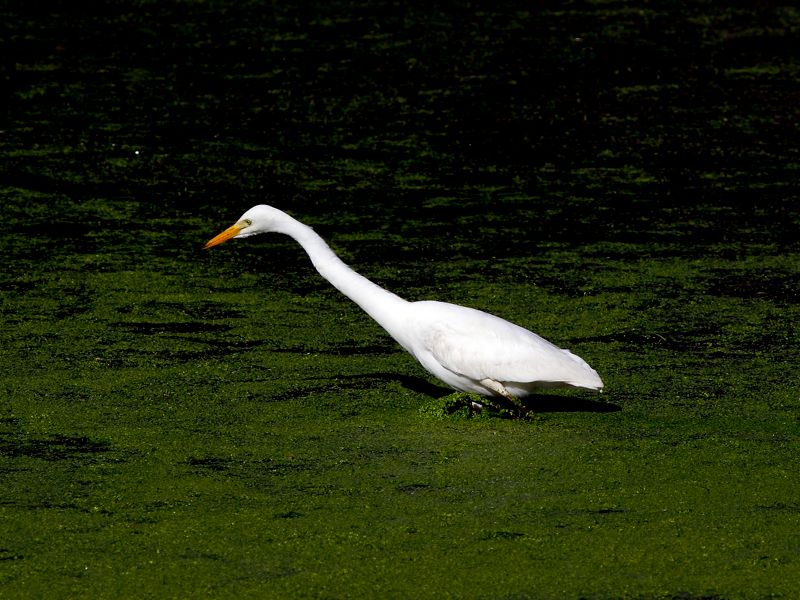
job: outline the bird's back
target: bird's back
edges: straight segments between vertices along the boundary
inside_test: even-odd
[[[514,386],[518,394],[530,393],[530,387],[549,387],[565,385],[601,390],[603,384],[596,372],[581,358],[556,346],[535,333],[486,312],[452,304],[432,301],[412,302],[410,313],[415,333],[415,343],[412,348],[400,341],[430,371],[458,389],[463,389],[457,383],[466,378],[473,382],[489,379]],[[459,376],[450,381],[445,378],[449,372]]]

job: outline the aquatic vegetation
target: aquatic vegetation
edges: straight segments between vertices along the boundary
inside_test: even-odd
[[[23,4],[2,10],[9,67],[3,73],[10,116],[2,129],[3,184],[0,358],[0,596],[20,598],[153,596],[321,597],[790,598],[796,593],[800,470],[800,398],[797,393],[800,248],[795,139],[798,11],[766,2],[753,9],[667,2],[639,9],[607,2],[532,7],[419,8],[332,2],[302,12],[285,3],[239,2],[110,3],[93,11]],[[512,420],[490,411],[474,415],[466,402],[431,379],[356,308],[318,277],[294,243],[274,237],[212,255],[199,250],[220,222],[265,200],[313,224],[350,265],[409,299],[439,298],[500,314],[587,358],[607,383],[602,397],[557,391],[532,398],[532,419]]]

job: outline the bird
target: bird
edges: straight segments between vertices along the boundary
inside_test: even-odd
[[[237,222],[208,241],[203,248],[208,249],[233,238],[243,238],[270,232],[288,235],[301,245],[319,274],[359,306],[431,374],[455,390],[485,397],[508,400],[521,407],[520,398],[533,394],[539,388],[571,387],[602,391],[604,385],[598,373],[581,358],[520,326],[478,309],[432,300],[408,301],[374,283],[345,264],[313,229],[277,208],[262,204],[248,209]]]

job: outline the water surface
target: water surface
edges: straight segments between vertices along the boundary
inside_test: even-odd
[[[713,4],[585,2],[525,7],[508,1],[410,9],[389,3],[334,2],[303,7],[255,2],[118,2],[78,8],[66,3],[3,7],[2,224],[0,399],[0,596],[420,597],[791,598],[798,584],[798,354],[798,41],[800,11],[776,1],[718,9]],[[536,420],[518,421],[447,414],[444,389],[312,269],[304,253],[289,240],[270,235],[201,252],[202,243],[261,201],[270,202],[315,227],[351,265],[408,299],[442,299],[481,308],[515,321],[580,354],[603,375],[606,393],[555,392],[533,399]]]

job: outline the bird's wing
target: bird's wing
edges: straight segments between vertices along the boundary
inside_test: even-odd
[[[488,378],[508,382],[567,382],[573,380],[588,367],[582,359],[565,350],[561,349],[537,335],[519,326],[484,312],[459,306],[436,303],[439,307],[432,307],[431,313],[439,318],[427,319],[426,331],[422,337],[425,348],[439,364],[451,371],[478,381]]]

